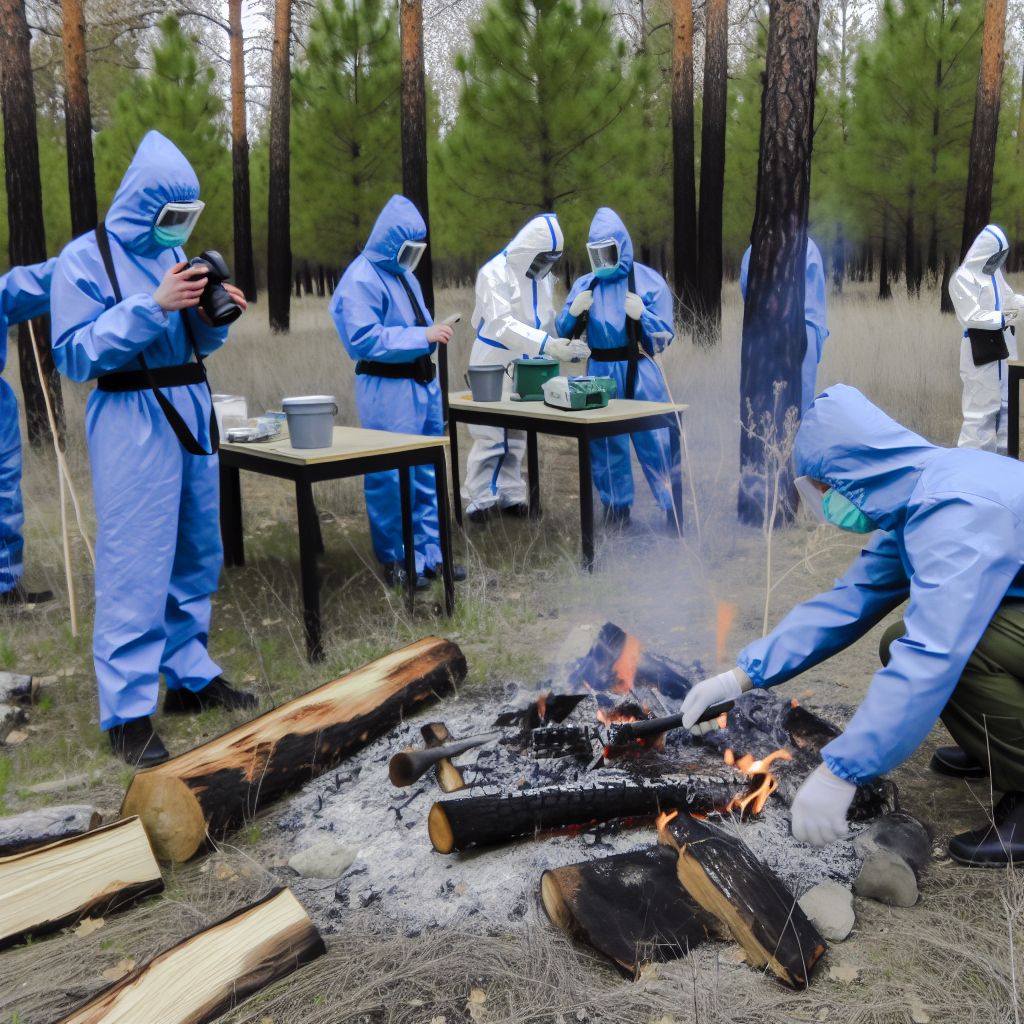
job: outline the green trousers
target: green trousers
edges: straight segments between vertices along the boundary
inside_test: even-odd
[[[989,767],[993,786],[997,791],[1024,791],[1024,601],[1006,601],[997,611],[968,661],[957,685],[941,715],[941,719],[956,743],[981,764]],[[883,665],[888,664],[891,644],[906,632],[902,619],[886,630],[880,642],[880,655]]]

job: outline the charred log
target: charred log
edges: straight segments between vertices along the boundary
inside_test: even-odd
[[[59,806],[45,808],[10,817],[0,818],[0,857],[5,857],[35,849],[63,839],[81,835],[100,826],[102,817],[92,806]]]
[[[465,781],[461,769],[454,765],[449,757],[444,757],[438,762],[435,772],[439,788],[446,793],[456,792],[465,788]],[[420,730],[428,748],[438,747],[455,739],[443,722],[425,724]]]

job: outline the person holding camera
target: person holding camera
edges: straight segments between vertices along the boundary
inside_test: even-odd
[[[222,280],[228,271],[218,253],[187,263],[182,249],[202,211],[197,176],[183,154],[165,137],[152,130],[144,137],[100,226],[68,243],[58,259],[51,292],[53,352],[56,366],[73,381],[98,381],[87,403],[86,422],[98,527],[93,655],[99,690],[100,723],[115,753],[132,765],[149,766],[169,757],[149,718],[157,706],[160,674],[166,679],[166,712],[196,712],[211,707],[250,708],[257,699],[226,684],[207,650],[212,594],[216,589],[223,556],[219,526],[218,436],[203,359],[226,342],[228,324],[247,307],[242,291]]]

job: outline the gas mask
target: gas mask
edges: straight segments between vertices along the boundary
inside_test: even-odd
[[[192,201],[166,203],[158,213],[154,224],[153,235],[156,242],[164,248],[173,248],[183,246],[190,236],[205,206],[199,199]]]
[[[1002,249],[989,258],[986,262],[983,268],[983,272],[990,275],[994,274],[1004,266],[1008,257],[1009,249]]]
[[[541,280],[549,274],[560,260],[562,253],[557,251],[539,253],[535,256],[525,273],[527,278],[533,280]]]

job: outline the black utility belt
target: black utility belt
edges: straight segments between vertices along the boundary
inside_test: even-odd
[[[436,368],[430,357],[424,355],[411,362],[401,363],[389,363],[366,360],[359,360],[356,364],[355,371],[357,375],[368,375],[391,379],[410,379],[424,385],[433,381],[436,376]]]
[[[98,389],[105,392],[118,393],[148,390],[155,388],[166,388],[204,383],[205,379],[204,367],[197,362],[177,366],[157,367],[145,370],[119,372],[102,375],[97,380]]]
[[[591,359],[607,362],[629,361],[632,357],[631,347],[628,345],[614,348],[591,348]]]

